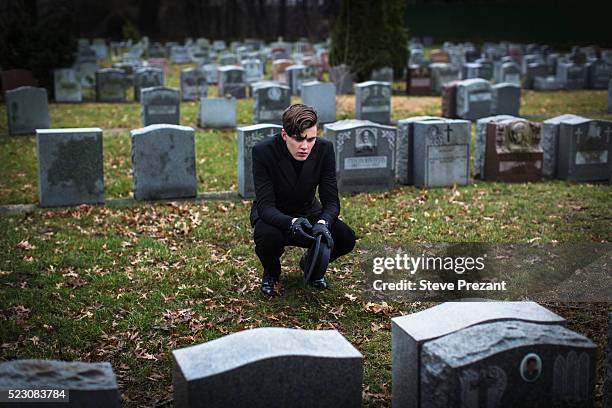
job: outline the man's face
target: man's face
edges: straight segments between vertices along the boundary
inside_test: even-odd
[[[288,149],[293,158],[299,161],[303,161],[307,159],[316,141],[317,130],[317,126],[315,125],[303,131],[299,137],[289,136],[283,128],[281,131],[281,136],[286,143]]]

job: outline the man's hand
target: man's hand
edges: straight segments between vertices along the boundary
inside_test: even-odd
[[[291,233],[294,238],[298,239],[313,240],[314,238],[313,236],[308,234],[307,231],[309,231],[313,228],[309,221],[305,218],[295,218],[292,223],[291,228]]]
[[[316,223],[312,229],[312,233],[315,238],[319,235],[323,236],[322,237],[322,242],[324,242],[327,244],[328,248],[332,249],[334,244],[331,233],[330,232],[326,224],[322,223]]]

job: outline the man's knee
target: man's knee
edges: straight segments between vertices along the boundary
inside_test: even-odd
[[[284,248],[284,236],[283,231],[276,227],[266,223],[262,220],[258,220],[254,227],[253,237],[257,251],[262,251],[268,253],[282,253]]]
[[[348,254],[354,249],[356,242],[356,236],[353,230],[347,225],[343,221],[338,220],[334,224],[332,228],[332,237],[334,240],[334,250],[336,257]]]

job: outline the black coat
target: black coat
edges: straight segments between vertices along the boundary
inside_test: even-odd
[[[292,158],[286,147],[286,143],[278,133],[274,137],[263,140],[253,147],[252,156],[255,197],[251,211],[250,221],[252,226],[260,218],[267,223],[283,230],[288,230],[294,217],[309,217],[316,216],[320,213],[319,218],[328,222],[330,228],[338,217],[340,209],[335,169],[335,157],[333,145],[330,141],[318,137],[308,157],[304,162],[299,178],[291,162]],[[318,186],[320,202],[316,199],[315,193]]]

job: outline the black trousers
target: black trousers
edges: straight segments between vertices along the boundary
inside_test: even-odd
[[[280,258],[284,252],[284,246],[296,246],[305,248],[309,248],[311,243],[307,242],[300,242],[293,239],[289,230],[284,231],[259,219],[254,226],[253,238],[255,243],[255,251],[263,266],[264,270],[264,275],[279,277],[281,270]],[[340,220],[336,220],[331,228],[331,233],[334,243],[330,256],[330,263],[339,257],[348,254],[355,247],[356,237],[354,231],[346,224]],[[319,218],[317,217],[308,218],[313,226]]]

